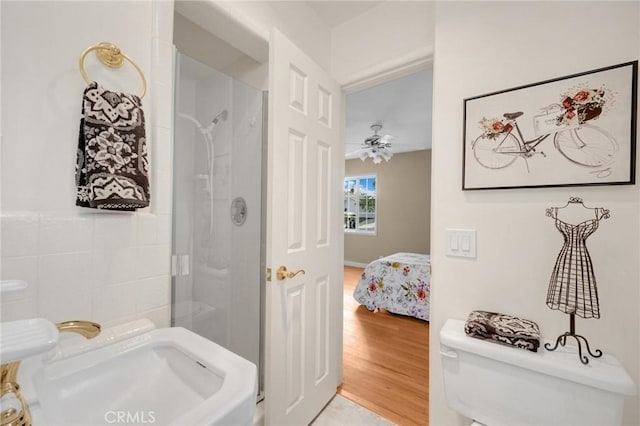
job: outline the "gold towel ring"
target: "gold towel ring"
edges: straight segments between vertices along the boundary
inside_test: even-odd
[[[99,44],[89,47],[80,55],[79,62],[79,66],[80,72],[84,80],[88,84],[91,82],[86,73],[84,67],[84,59],[88,53],[95,50],[97,58],[105,65],[111,68],[120,68],[126,60],[136,69],[140,76],[142,81],[142,91],[139,97],[142,98],[145,96],[147,88],[146,80],[140,67],[128,56],[122,52],[116,45],[106,42],[101,42]]]

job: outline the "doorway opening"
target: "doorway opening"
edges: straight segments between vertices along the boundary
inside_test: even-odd
[[[347,95],[346,104],[345,158],[345,219],[345,231],[343,339],[343,383],[338,393],[395,423],[425,425],[428,419],[429,310],[430,274],[416,276],[404,267],[412,269],[414,265],[384,260],[389,256],[400,256],[407,253],[424,255],[427,263],[430,250],[431,111],[432,71],[425,70]],[[371,124],[383,126],[380,135],[392,156],[373,163],[371,154]],[[359,199],[355,200],[347,182],[364,180]],[[370,297],[366,300],[353,298],[358,283]],[[375,176],[375,193],[367,194],[367,176]],[[375,302],[374,292],[389,299],[386,306]],[[399,267],[398,278],[383,271],[385,267],[391,271]],[[354,228],[367,230],[375,228],[375,232],[354,232]]]

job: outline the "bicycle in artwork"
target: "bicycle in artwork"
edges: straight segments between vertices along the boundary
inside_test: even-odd
[[[626,63],[464,99],[464,126],[462,190],[588,185],[633,184],[635,180],[638,60]]]
[[[619,146],[613,137],[604,130],[587,122],[597,119],[602,113],[606,103],[606,90],[601,89],[583,89],[571,96],[566,96],[561,104],[553,104],[542,109],[543,114],[534,118],[534,128],[548,127],[550,115],[557,126],[562,126],[564,130],[542,134],[532,139],[526,140],[516,120],[525,113],[521,112],[503,113],[504,119],[488,119],[483,117],[479,124],[483,132],[471,143],[474,157],[480,165],[488,169],[500,169],[510,166],[519,158],[528,159],[536,155],[547,156],[538,146],[553,135],[553,144],[562,156],[572,163],[580,166],[597,168],[609,165],[614,161]],[[526,162],[528,171],[530,165]]]

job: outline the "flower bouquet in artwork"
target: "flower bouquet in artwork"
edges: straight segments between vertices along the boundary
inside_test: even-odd
[[[560,114],[555,118],[558,126],[568,125],[572,127],[581,125],[590,120],[596,119],[601,115],[606,104],[614,97],[602,87],[598,89],[585,88],[570,90],[561,95],[562,98]]]
[[[503,120],[496,118],[487,119],[486,117],[482,117],[484,118],[478,123],[483,132],[482,137],[494,140],[503,135],[510,133],[513,129],[513,125],[507,120]]]

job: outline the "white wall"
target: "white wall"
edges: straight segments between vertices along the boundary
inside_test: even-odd
[[[32,2],[6,1],[1,2],[2,36],[2,232],[1,279],[22,279],[29,282],[30,288],[24,293],[2,297],[2,320],[41,316],[57,321],[82,318],[112,324],[147,315],[162,327],[169,322],[170,284],[169,269],[171,229],[172,115],[172,37],[173,3],[167,0],[71,2],[61,1]],[[143,101],[151,154],[152,207],[135,213],[98,213],[75,207],[74,171],[81,96],[84,85],[77,68],[78,57],[85,48],[101,41],[109,41],[118,45],[139,64],[147,78],[149,90]],[[257,2],[222,3],[249,25],[257,25],[265,39],[273,26],[277,26],[325,67],[329,68],[330,32],[309,8],[302,4],[272,5]],[[137,75],[130,66],[113,72],[98,63],[91,53],[85,63],[89,76],[117,90],[138,91],[141,87]]]
[[[176,6],[177,11],[233,46],[260,62],[266,61],[268,55],[265,48],[273,28],[277,28],[291,40],[323,68],[329,71],[330,61],[330,30],[312,9],[303,2],[279,1],[208,1],[199,2],[179,2]]]
[[[430,234],[431,150],[395,154],[391,161],[374,164],[370,159],[363,162],[359,159],[345,160],[345,177],[377,175],[376,189],[377,193],[376,235],[366,235],[344,232],[344,250],[345,262],[353,262],[365,265],[381,257],[400,252],[408,252],[429,254]]]
[[[337,80],[341,84],[350,83],[401,65],[406,67],[405,73],[409,73],[428,66],[427,61],[433,54],[433,19],[434,1],[393,1],[385,2],[333,28],[329,28],[315,12],[303,2],[291,1],[224,1],[215,3],[225,14],[250,28],[261,37],[268,40],[271,29],[276,27]],[[234,44],[233,36],[229,38],[230,44]],[[241,39],[238,44],[246,41]]]
[[[637,185],[561,188],[496,190],[461,192],[463,98],[638,59],[639,53],[640,7],[637,2],[616,3],[610,2],[514,2],[443,2],[436,5],[432,182],[432,259],[434,266],[432,298],[430,381],[430,425],[469,424],[447,408],[444,398],[438,332],[447,318],[465,319],[472,309],[484,309],[513,314],[534,320],[539,324],[544,338],[552,339],[568,329],[568,315],[546,308],[545,300],[550,274],[562,243],[561,236],[545,213],[547,207],[563,205],[571,195],[582,197],[588,205],[607,207],[612,214],[587,241],[598,281],[602,317],[598,320],[577,319],[577,331],[587,336],[592,345],[618,357],[636,383],[640,383],[640,268],[640,191]],[[445,228],[470,228],[478,230],[478,256],[476,261],[444,257]],[[624,417],[625,425],[640,425],[639,400],[635,397],[626,400]]]
[[[257,61],[197,24],[176,12],[174,19],[173,41],[178,51],[182,53],[253,87],[264,90],[268,89],[268,61],[262,62]],[[213,31],[219,34],[219,29],[214,26],[207,26]],[[268,57],[268,43],[264,47]]]
[[[390,69],[398,67],[405,68],[406,74],[430,65],[430,59],[433,54],[433,19],[434,1],[389,1],[381,4],[331,29],[331,74],[341,85],[363,83],[369,76],[384,74]]]
[[[2,2],[2,195],[2,279],[23,279],[31,285],[25,292],[2,298],[2,321],[39,316],[53,320],[90,319],[107,325],[147,316],[161,326],[168,325],[170,296],[169,262],[171,229],[171,141],[172,106],[171,30],[173,13],[173,3],[147,0],[135,2],[92,1]],[[101,41],[114,42],[139,64],[147,78],[148,92],[143,101],[151,159],[152,206],[135,213],[100,213],[75,206],[74,172],[82,92],[85,85],[78,70],[78,58],[84,49]],[[140,79],[131,66],[115,71],[108,70],[89,53],[84,63],[89,77],[117,90],[140,93]]]

